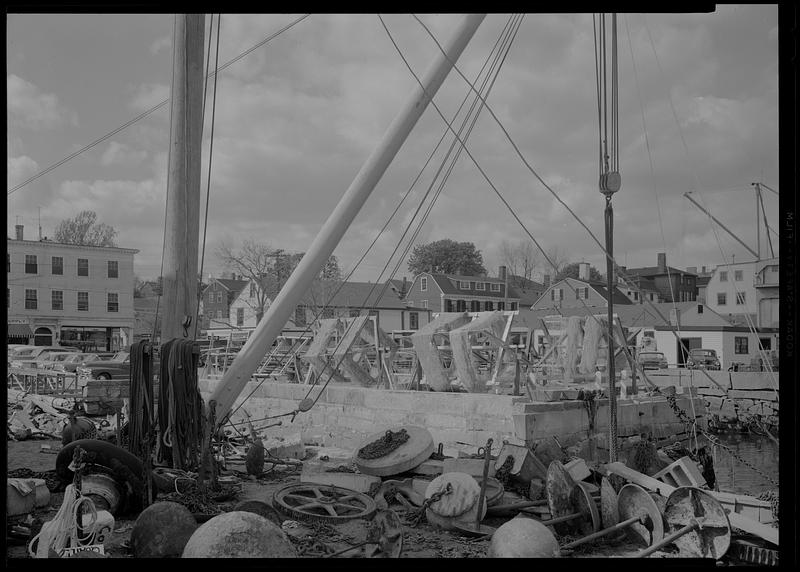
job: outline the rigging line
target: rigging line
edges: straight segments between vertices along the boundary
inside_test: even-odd
[[[763,194],[760,192],[758,192],[758,197],[761,207],[765,227],[769,228],[768,223],[765,207],[763,200]],[[775,258],[775,255],[771,238],[768,232],[766,234],[768,241],[769,246],[771,255],[771,257]]]
[[[166,99],[146,111],[110,132],[48,167],[30,177],[9,190],[7,194],[10,195],[35,180],[97,145],[142,119],[169,103],[170,99]],[[238,55],[224,64],[220,66],[216,73],[223,70],[252,52],[280,35],[312,14],[305,14],[277,31],[263,40]]]
[[[446,157],[445,157],[425,195],[419,205],[421,207],[429,193],[434,183],[434,182],[441,172],[442,168],[446,162],[455,144],[455,141],[453,141]],[[401,244],[403,239],[402,236],[394,250],[392,254],[388,259],[387,262],[379,275],[379,281],[383,275],[391,262],[392,257],[395,255]],[[392,279],[393,278],[397,270],[404,259],[412,243],[411,240],[407,245],[404,252],[403,256],[399,257],[391,275]],[[495,60],[487,73],[486,77],[484,79],[484,87],[497,62],[501,52],[503,50],[502,46],[495,57]],[[311,405],[316,404],[325,388],[330,382],[333,377],[332,373],[328,378]],[[387,288],[388,288],[389,280],[387,280],[382,289],[380,293],[375,299],[373,303],[373,310],[377,303],[379,299],[384,295]],[[469,116],[474,108],[474,102],[473,105],[468,112],[463,121],[460,130],[461,131],[469,120]],[[405,236],[413,223],[414,219],[419,211],[419,206],[417,211],[409,222],[403,234]],[[366,305],[369,298],[374,290],[377,286],[378,282],[376,281],[375,285],[371,289],[364,301],[364,305]],[[312,385],[307,394],[306,397],[308,397],[313,389],[314,385]],[[505,32],[508,27],[508,23],[504,28],[503,32],[501,32],[501,37]],[[337,369],[344,357],[344,356],[340,359],[340,363],[336,365]],[[495,80],[497,76],[496,74],[499,73],[499,66],[496,73],[495,71]],[[379,18],[383,24],[382,18],[378,15]],[[521,16],[517,22],[521,22]],[[329,362],[326,362],[326,368],[329,364]],[[510,42],[507,47],[510,49]],[[511,22],[511,18],[509,18],[509,22]],[[513,34],[516,35],[516,30]],[[477,114],[474,118],[477,119]],[[505,57],[503,57],[504,62]],[[385,26],[385,22],[383,25]],[[511,39],[513,40],[513,36]],[[506,54],[508,53],[506,50]],[[518,24],[517,29],[518,31]],[[474,126],[474,119],[473,124]],[[491,52],[490,55],[491,58]]]
[[[699,179],[690,155],[688,148],[672,98],[671,93],[667,93],[673,117],[676,123],[685,154],[697,188],[700,188]],[[642,17],[648,36],[653,53],[656,60],[659,73],[663,76],[663,71],[647,21],[644,13]],[[727,260],[723,251],[716,227],[712,223],[711,227],[724,262],[727,264]],[[748,314],[745,314],[745,319],[751,332],[756,334],[755,329]],[[771,374],[770,379],[774,387],[773,388],[777,394],[777,383]],[[737,297],[739,293],[736,289],[734,280],[734,287]],[[701,200],[705,205],[705,201],[701,196]]]
[[[761,181],[760,185],[766,188],[770,191],[774,193],[775,195],[779,195],[779,192],[771,188],[762,182]]]
[[[744,316],[749,332],[756,336],[757,341],[756,342],[760,347],[760,343],[758,340],[758,333],[755,326],[752,321],[749,314],[745,312]],[[714,234],[723,262],[727,265],[727,259],[723,250],[716,227],[712,223],[712,231]],[[768,377],[773,385],[773,389],[778,396],[778,384],[774,377],[774,373],[771,367],[771,360],[767,360],[763,360],[768,364],[768,371],[770,374]],[[737,302],[741,293],[737,288],[735,278],[732,283]],[[701,194],[701,200],[704,204],[705,208],[710,212]],[[762,350],[762,358],[766,355],[764,350]]]
[[[598,45],[597,28],[596,15],[592,13],[594,46],[596,81],[596,88],[598,112],[598,177],[602,176],[602,122],[601,101],[600,78],[600,64],[598,50]]]
[[[595,235],[577,215],[543,179],[533,168],[521,152],[518,146],[510,135],[505,127],[488,104],[485,105],[487,109],[506,137],[518,156],[526,167],[554,197],[575,219],[587,232],[604,254],[606,258],[612,262],[615,269],[619,270],[616,261],[600,242]],[[436,44],[442,53],[445,53],[441,45],[430,30],[417,16],[412,14]],[[651,301],[645,300],[665,323],[669,324],[669,321]],[[454,62],[451,62],[455,71],[469,84],[471,89],[476,90]],[[710,381],[719,389],[726,391],[723,387],[706,373]],[[629,285],[633,284],[627,277],[621,276],[622,281]],[[468,154],[474,162],[476,161],[465,147]],[[548,260],[549,264],[553,265],[552,261]],[[671,330],[674,336],[675,331]]]
[[[511,214],[542,253],[549,264],[553,267],[555,267],[553,262],[542,247],[519,218],[515,211],[510,206],[463,142],[459,139],[460,142],[465,151],[489,185],[505,205]],[[400,50],[382,19],[381,20],[383,26],[401,58],[420,86],[423,85]],[[518,148],[510,137],[505,129],[496,117],[484,100],[484,104],[503,130],[511,143],[515,148],[525,164],[528,164],[519,152]],[[437,112],[447,124],[449,129],[455,134],[452,126],[448,123],[440,109],[433,99],[429,97],[431,103],[437,111]],[[666,324],[670,323],[650,300],[644,301],[651,306],[653,310]],[[715,381],[705,370],[701,370],[716,387],[727,394],[727,389]],[[470,86],[472,90],[478,93],[475,88],[453,63],[453,67]],[[428,32],[440,48],[440,51],[444,52],[436,39],[424,24],[415,16],[414,17]],[[541,179],[537,174],[533,171],[536,176],[545,186],[551,193],[556,194]],[[576,289],[568,280],[565,284],[575,293],[577,293]],[[604,248],[600,244],[600,247],[607,256],[616,264],[613,258],[608,255]],[[580,219],[572,213],[579,223],[586,228]],[[599,243],[592,233],[586,229],[599,245]],[[627,284],[631,284],[630,280],[623,279]],[[586,302],[582,300],[582,304],[588,308]],[[571,212],[568,206],[563,205]],[[559,197],[555,195],[558,200],[560,201]],[[593,315],[593,319],[598,320]],[[674,336],[674,330],[671,330]],[[609,292],[609,296],[613,295]]]
[[[425,163],[407,190],[399,203],[363,254],[327,301],[323,301],[323,306],[313,317],[302,333],[301,336],[309,332],[312,326],[330,305],[337,294],[343,287],[345,283],[356,270],[388,226],[395,215],[412,190],[435,155],[438,149],[446,137],[449,132],[446,128],[438,143],[428,157]],[[482,67],[479,71],[477,77],[480,77],[492,58],[492,54],[503,36],[510,23],[507,23],[494,45]],[[260,386],[266,378],[260,381],[256,386],[227,417],[229,417],[235,413]],[[470,92],[468,91],[453,117],[453,121],[457,118],[463,107],[469,98]],[[409,222],[409,226],[412,224],[415,217],[433,185],[433,182],[424,196],[416,210],[415,214]],[[323,367],[323,372],[317,377],[307,393],[305,397],[308,397],[321,376],[325,370]],[[442,167],[440,167],[433,179],[435,181]],[[294,344],[300,343],[298,338],[290,349],[294,349]],[[375,299],[375,305],[380,298],[380,297]],[[311,296],[313,297],[313,287]],[[367,298],[371,295],[371,291]]]
[[[170,189],[170,177],[172,158],[172,145],[171,145],[173,134],[172,108],[170,108],[170,114],[169,121],[170,127],[169,131],[170,143],[167,159],[167,171],[165,195],[164,220],[163,230],[160,275],[161,284],[159,290],[155,312],[155,317],[153,323],[153,331],[151,339],[154,343],[156,339],[156,328],[158,327],[159,319],[160,301],[163,294],[163,277],[164,255],[166,248],[167,212],[167,205]],[[171,86],[174,85],[175,69],[174,62],[176,46],[175,47],[177,22],[177,13],[174,17],[173,30],[173,60]]]
[[[657,208],[660,232],[665,252],[667,251],[663,222],[663,218],[660,206],[659,196],[657,191],[655,171],[646,123],[646,116],[638,77],[638,73],[633,52],[630,32],[627,15],[624,19],[627,33],[629,50],[631,58],[634,77],[640,109],[646,148],[648,157],[653,191]],[[673,309],[677,310],[672,278],[669,265],[667,264],[668,281],[670,293],[670,297],[673,304]],[[680,322],[678,319],[677,324],[678,333],[680,337]]]
[[[215,116],[217,93],[217,73],[215,72],[214,77],[212,101],[211,124],[209,147],[208,169],[206,199],[204,218],[204,222],[202,248],[200,262],[200,272],[199,279],[201,283],[204,269],[204,260],[206,244],[209,207],[213,151],[215,123]],[[215,52],[215,70],[218,65],[221,19],[221,13],[217,14],[217,32]],[[198,326],[200,302],[201,298],[198,294],[197,299],[195,318],[194,337],[196,340]],[[209,32],[209,47],[208,51],[209,57],[211,49],[210,42],[213,27],[213,13],[211,16],[211,28]]]

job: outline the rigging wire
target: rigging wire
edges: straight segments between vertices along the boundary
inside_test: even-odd
[[[211,126],[209,147],[208,171],[203,234],[199,279],[201,283],[204,269],[204,260],[206,243],[211,181],[213,150],[215,122],[215,115],[217,95],[217,79],[219,51],[221,19],[221,13],[217,13],[217,30],[215,54],[215,67],[211,119]],[[198,326],[200,302],[200,297],[198,294],[194,323],[194,334],[193,336],[196,340]],[[213,30],[213,13],[211,16],[211,27]],[[208,53],[210,58],[210,37]],[[211,36],[211,29],[208,35]]]
[[[395,209],[370,245],[367,248],[364,253],[347,276],[339,286],[322,309],[317,312],[312,320],[301,335],[301,336],[308,332],[312,324],[315,323],[328,307],[336,295],[341,289],[346,281],[355,271],[382,234],[402,204],[409,195],[411,191],[434,156],[439,147],[449,132],[446,128],[439,141],[429,156],[427,160],[396,208]],[[414,214],[410,220],[403,235],[404,237],[425,200],[441,170],[447,158],[446,156],[442,164],[437,171],[428,189],[420,202]],[[480,77],[492,57],[491,55],[502,39],[507,33],[511,19],[509,17],[509,21],[504,28],[481,69],[478,73],[478,77]],[[239,406],[226,416],[228,418],[235,413],[258,388],[265,381],[262,379],[244,400],[242,400]],[[318,382],[325,370],[330,365],[327,362],[325,366],[318,375],[306,395],[306,399],[310,395],[313,388]],[[454,121],[457,116],[470,96],[469,90],[462,101],[453,118]],[[375,298],[373,304],[373,309],[386,291],[385,290],[388,286],[388,279],[386,284],[380,295]],[[322,389],[313,402],[314,405],[319,398],[324,389],[333,377],[333,371]],[[367,302],[374,291],[375,285],[367,295],[364,301],[366,307]],[[351,322],[342,337],[342,341],[349,331],[355,322]],[[379,276],[379,281],[389,263],[384,267]],[[453,148],[452,144],[449,152],[448,150],[448,157]],[[490,73],[494,66],[493,64],[486,76]],[[392,257],[399,247],[399,243],[392,255]],[[334,354],[339,348],[339,344],[334,351]],[[495,56],[495,64],[497,60],[497,56]],[[402,241],[402,236],[400,240]]]
[[[686,157],[687,162],[698,189],[701,185],[684,136],[671,95],[672,94],[668,93],[668,99],[674,120],[675,120]],[[663,76],[663,71],[645,15],[643,13],[642,17],[650,43],[659,71]],[[774,378],[774,373],[771,366],[771,360],[764,360],[767,364],[768,377],[772,383],[774,392],[778,395],[778,386],[777,382]],[[727,259],[721,245],[721,242],[715,225],[710,224],[713,232],[724,263],[727,265]],[[757,336],[756,329],[749,314],[745,313],[744,315],[749,331]],[[734,280],[734,291],[738,299],[740,293],[737,289]],[[705,204],[705,199],[700,195],[701,201]],[[710,212],[706,205],[706,209]]]
[[[78,150],[74,152],[57,162],[49,166],[8,190],[7,195],[10,195],[30,183],[97,145],[149,115],[169,103],[170,99],[168,98],[157,104],[153,107]],[[215,74],[231,65],[285,32],[311,15],[312,14],[306,14],[301,17],[291,22],[266,38],[233,58],[219,67]]]
[[[607,251],[594,234],[577,215],[543,179],[533,168],[522,153],[516,143],[510,135],[505,127],[488,104],[485,106],[506,137],[520,159],[526,167],[534,176],[554,197],[588,233],[598,246],[608,260],[612,262],[615,269],[619,272],[618,265],[612,255]],[[440,51],[447,56],[439,42],[430,30],[417,16],[412,14],[436,44]],[[454,62],[451,62],[455,71],[467,82],[472,90],[476,89]],[[650,300],[644,301],[651,306],[653,310],[666,324],[670,323]],[[727,392],[727,390],[706,373],[709,380],[719,389]],[[633,283],[626,277],[618,273],[619,278],[630,287]],[[546,255],[540,245],[534,240],[535,244],[539,247],[550,265],[554,266],[552,262]],[[467,148],[465,149],[473,162],[477,163]],[[489,180],[480,167],[478,167],[484,177]],[[516,215],[512,210],[513,215],[521,223]],[[500,196],[498,191],[493,187],[496,193]],[[671,330],[676,337],[675,331]]]

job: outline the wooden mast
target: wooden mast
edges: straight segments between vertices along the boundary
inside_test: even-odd
[[[201,149],[203,118],[203,63],[205,20],[204,14],[178,14],[175,18],[173,42],[173,75],[171,97],[171,114],[169,164],[165,230],[165,251],[163,257],[161,343],[173,338],[188,338],[187,320],[194,320],[197,306],[198,256],[201,168]]]

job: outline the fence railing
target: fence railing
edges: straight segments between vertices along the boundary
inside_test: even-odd
[[[35,394],[75,394],[80,393],[76,373],[60,372],[48,370],[41,370],[30,368],[14,368],[8,367],[7,387],[16,389]]]

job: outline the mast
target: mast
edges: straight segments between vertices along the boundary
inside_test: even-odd
[[[171,113],[168,190],[166,209],[164,266],[162,282],[163,294],[163,311],[160,336],[162,343],[173,338],[187,338],[189,324],[195,317],[197,302],[197,284],[200,198],[203,89],[204,14],[178,14],[175,18],[173,44],[173,76],[171,96]]]
[[[428,69],[390,126],[378,146],[368,158],[270,307],[209,398],[209,404],[216,403],[216,418],[219,424],[225,419],[263,357],[282,330],[292,312],[338,244],[345,232],[380,179],[441,84],[485,17],[485,13],[465,17],[453,35]]]

